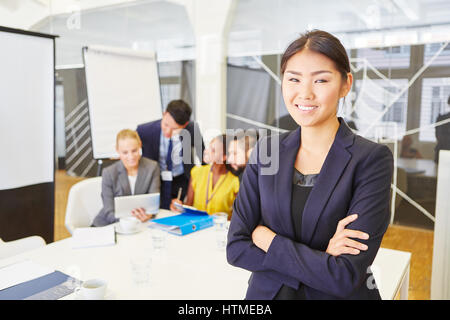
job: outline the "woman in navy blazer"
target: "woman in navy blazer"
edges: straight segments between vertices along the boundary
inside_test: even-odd
[[[387,147],[370,141],[354,134],[342,118],[337,117],[338,100],[345,97],[351,88],[352,78],[347,54],[340,41],[330,34],[319,30],[314,30],[306,33],[290,45],[283,56],[281,66],[283,95],[288,111],[299,126],[298,130],[261,140],[253,153],[245,170],[241,187],[234,205],[228,236],[227,257],[229,263],[252,271],[246,299],[375,299],[381,299],[369,267],[376,255],[389,222],[390,187],[393,168],[392,154]],[[314,183],[300,213],[293,212],[291,204],[299,199],[293,198],[293,175],[297,172],[314,177]],[[263,156],[266,149],[270,155],[270,162]]]

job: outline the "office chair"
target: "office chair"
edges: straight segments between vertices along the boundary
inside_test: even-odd
[[[94,219],[99,212],[103,205],[101,197],[102,179],[101,177],[97,177],[91,178],[79,182],[72,186],[69,192],[65,218],[65,225],[68,231],[72,234],[75,229],[81,227],[90,227]]]
[[[32,236],[10,241],[4,241],[0,238],[0,259],[4,259],[24,252],[38,248],[46,245],[45,241],[42,237],[38,236]]]

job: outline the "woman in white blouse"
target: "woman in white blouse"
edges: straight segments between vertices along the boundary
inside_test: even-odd
[[[135,194],[160,193],[160,170],[157,162],[141,156],[141,151],[142,143],[136,131],[125,129],[118,133],[116,140],[116,148],[120,160],[103,170],[102,179],[102,195],[103,207],[94,220],[93,226],[104,226],[118,221],[114,214],[114,197],[131,195]],[[141,208],[137,208],[132,211],[133,215],[143,222],[147,221],[152,216],[145,213],[145,209]]]

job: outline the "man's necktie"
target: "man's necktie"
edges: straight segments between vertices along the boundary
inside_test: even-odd
[[[161,204],[161,208],[166,209],[170,209],[172,185],[172,181],[162,181],[162,185]],[[172,155],[173,146],[172,139],[169,139],[169,143],[168,150],[166,157],[166,170],[171,172],[173,164],[172,163],[172,159],[171,155]]]

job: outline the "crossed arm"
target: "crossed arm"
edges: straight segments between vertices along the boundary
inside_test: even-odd
[[[339,221],[335,234],[330,240],[326,252],[327,253],[333,256],[337,256],[344,254],[358,255],[362,251],[367,251],[368,246],[352,239],[359,239],[368,240],[369,236],[367,233],[355,230],[345,229],[346,226],[354,221],[358,218],[358,214],[352,214]],[[265,252],[267,252],[276,234],[276,233],[265,226],[259,224],[252,233],[252,241],[256,246]]]

